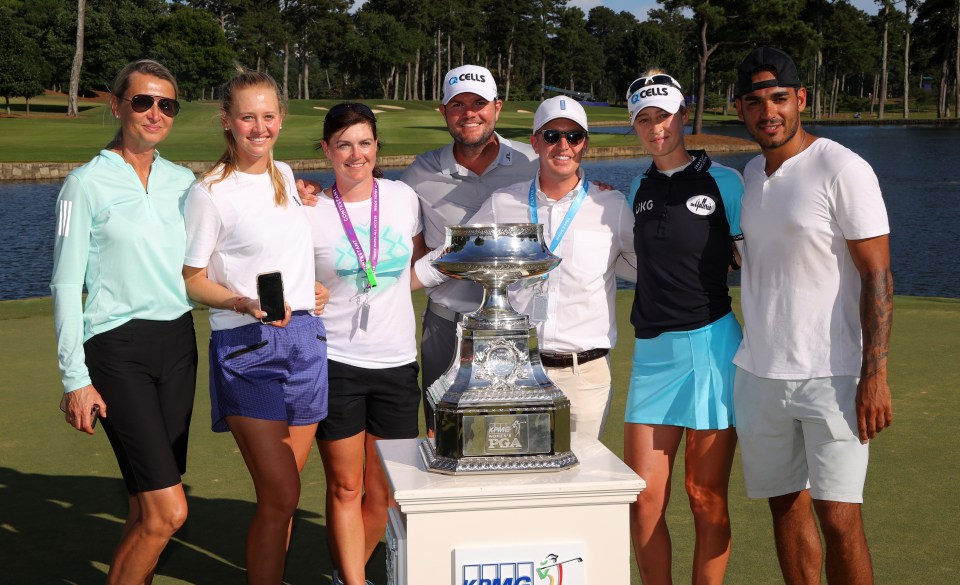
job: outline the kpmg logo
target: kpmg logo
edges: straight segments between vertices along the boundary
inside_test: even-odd
[[[526,420],[515,419],[511,422],[494,421],[488,423],[487,433],[488,449],[492,451],[521,449],[525,448],[522,439],[526,438],[523,432]]]
[[[572,563],[583,563],[582,557],[576,557],[560,561],[558,555],[550,553],[540,562],[524,561],[476,564],[463,566],[462,580],[460,585],[563,585],[563,566]]]
[[[635,207],[635,215],[646,211],[653,211],[653,200],[648,200],[646,201],[640,201],[636,202]]]
[[[463,566],[462,585],[535,585],[536,572],[534,562],[504,562],[495,564],[467,565]]]
[[[686,202],[687,208],[693,213],[702,216],[707,216],[713,214],[716,208],[716,204],[712,198],[705,194],[690,197]]]

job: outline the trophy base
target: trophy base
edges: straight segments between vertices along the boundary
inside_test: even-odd
[[[501,456],[486,456],[451,458],[438,455],[433,439],[422,439],[419,445],[420,456],[429,471],[448,475],[471,475],[509,473],[550,472],[558,471],[578,465],[579,461],[572,451],[564,451],[552,454]]]

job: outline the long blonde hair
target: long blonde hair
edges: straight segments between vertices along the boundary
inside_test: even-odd
[[[281,118],[286,114],[286,103],[274,79],[267,73],[239,69],[238,73],[220,87],[221,96],[220,105],[221,115],[227,118],[233,105],[235,93],[240,90],[256,87],[261,87],[270,89],[275,93],[280,109]],[[223,181],[237,170],[238,145],[229,129],[225,129],[224,134],[226,145],[225,151],[214,165],[203,177],[211,185]],[[288,200],[286,185],[283,175],[274,163],[272,151],[269,155],[267,170],[272,180],[275,197],[275,204],[282,207],[286,207]]]

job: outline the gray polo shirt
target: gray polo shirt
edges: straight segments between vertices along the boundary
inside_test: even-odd
[[[456,162],[453,152],[453,143],[419,155],[399,179],[416,191],[420,199],[424,238],[427,246],[432,249],[442,246],[445,240],[445,226],[458,225],[472,217],[493,192],[521,181],[534,179],[538,169],[538,157],[529,144],[507,140],[496,134],[500,146],[498,158],[479,176]],[[478,308],[482,300],[482,287],[470,281],[452,280],[426,290],[430,299],[457,312],[471,312]]]

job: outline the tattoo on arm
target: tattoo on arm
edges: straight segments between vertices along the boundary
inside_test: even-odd
[[[860,308],[863,343],[863,361],[861,377],[886,371],[892,323],[893,303],[893,278],[888,268],[879,268],[863,275],[861,282],[861,293]]]

